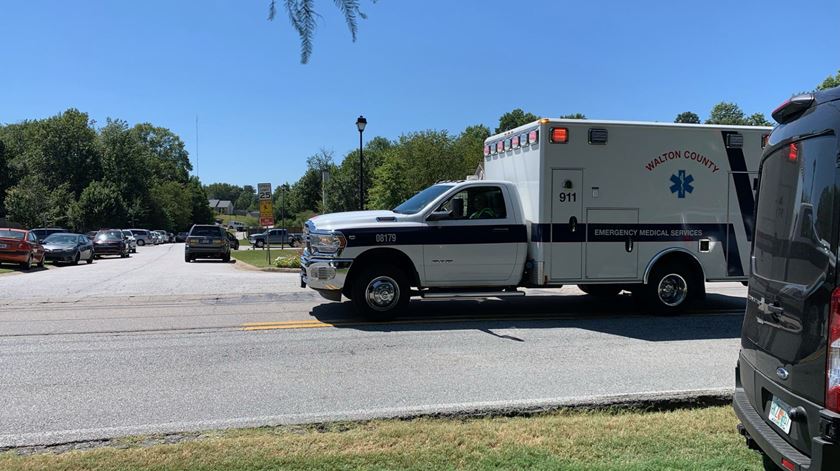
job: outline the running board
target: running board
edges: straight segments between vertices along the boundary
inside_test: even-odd
[[[525,296],[525,292],[519,291],[500,291],[494,292],[490,291],[482,292],[483,291],[469,292],[421,292],[419,297],[426,299],[442,299],[465,298],[480,298],[503,297],[518,297]]]

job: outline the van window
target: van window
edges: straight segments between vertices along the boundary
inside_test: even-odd
[[[831,251],[831,232],[834,216],[834,187],[836,152],[835,136],[823,136],[796,143],[796,149],[785,146],[771,154],[764,162],[761,172],[761,182],[759,191],[755,239],[753,253],[755,274],[766,279],[811,287],[822,280],[834,256]]]
[[[459,215],[454,213],[450,219],[506,219],[506,210],[505,203],[502,191],[499,187],[471,187],[459,192],[449,199],[438,208],[438,211],[445,211],[453,214],[453,200],[460,200],[462,203],[463,213]]]

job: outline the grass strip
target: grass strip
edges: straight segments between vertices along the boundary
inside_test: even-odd
[[[272,248],[271,251],[271,261],[268,260],[267,255],[268,250],[259,249],[251,250],[245,250],[231,251],[231,256],[237,260],[259,268],[274,267],[273,261],[279,256],[290,257],[299,255],[300,251],[299,249],[287,249],[283,250]]]
[[[26,455],[11,451],[0,454],[0,469],[13,471],[58,470],[199,470],[203,471],[300,470],[475,470],[520,469],[549,470],[738,470],[760,470],[759,455],[747,449],[735,429],[737,422],[730,406],[658,412],[644,412],[624,410],[600,411],[561,411],[528,417],[502,417],[471,419],[431,418],[250,429],[204,433],[180,443],[164,444],[166,437],[135,437],[113,441],[107,447],[58,453],[44,452]]]

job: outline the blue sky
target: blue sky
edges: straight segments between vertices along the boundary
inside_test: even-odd
[[[425,129],[445,129],[456,134],[468,125],[483,123],[493,128],[502,113],[518,107],[544,117],[581,112],[594,119],[672,121],[677,113],[691,109],[704,119],[713,105],[722,100],[737,102],[747,113],[768,112],[794,92],[809,90],[840,68],[840,34],[837,29],[840,7],[837,1],[731,1],[677,2],[673,1],[427,0],[360,0],[369,19],[361,22],[356,44],[331,0],[316,0],[321,17],[310,64],[299,64],[299,40],[284,16],[272,23],[266,21],[268,0],[147,0],[130,2],[109,0],[5,1],[0,16],[0,124],[50,116],[72,106],[86,112],[100,124],[111,117],[169,127],[184,139],[195,163],[195,117],[199,117],[197,172],[204,183],[223,181],[242,185],[296,180],[305,169],[305,158],[323,148],[334,150],[338,158],[358,145],[355,117],[363,113],[370,122],[364,136],[398,137],[402,133]]]

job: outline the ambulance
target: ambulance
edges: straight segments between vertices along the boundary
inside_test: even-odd
[[[746,282],[749,275],[749,256],[754,224],[756,178],[760,156],[772,128],[761,127],[556,119],[542,119],[485,140],[483,170],[478,178],[440,182],[425,189],[392,210],[348,212],[318,216],[306,222],[300,285],[313,288],[332,301],[348,297],[361,314],[374,318],[389,318],[405,308],[410,298],[473,298],[524,296],[523,288],[547,288],[575,285],[590,295],[609,298],[627,290],[655,311],[674,314],[703,299],[706,282]]]

